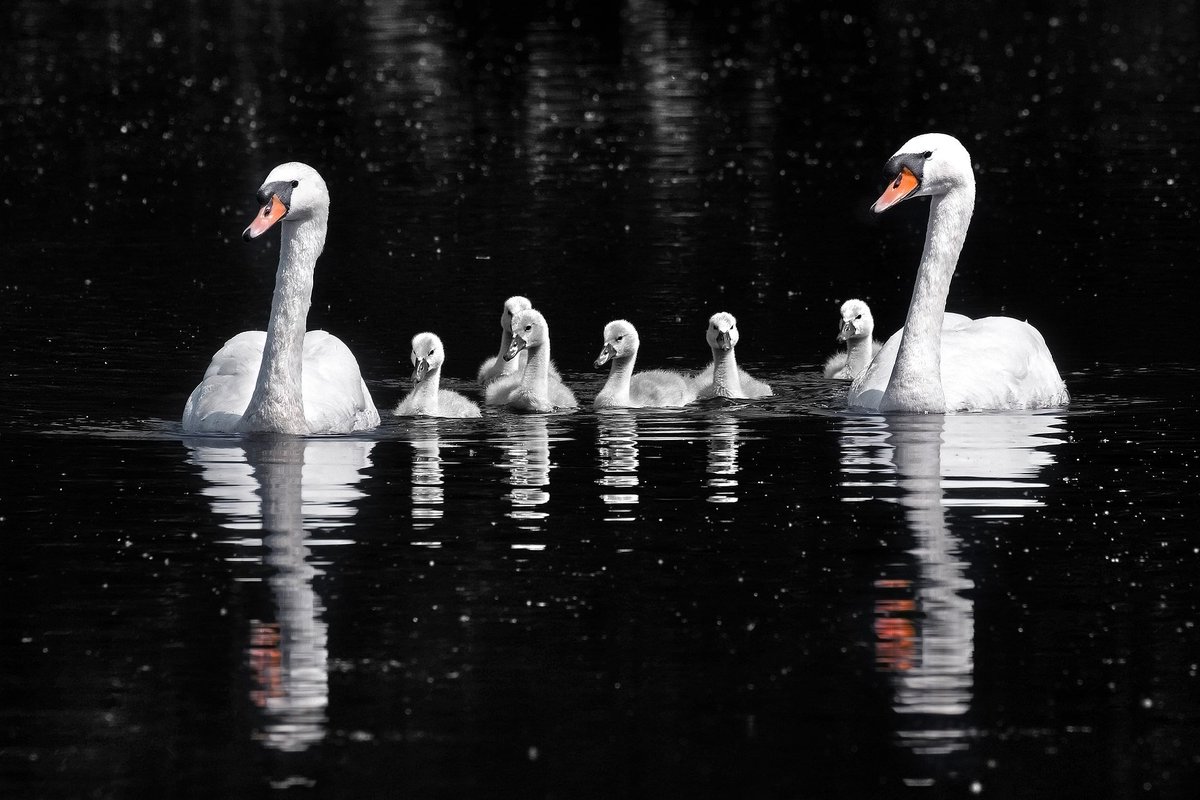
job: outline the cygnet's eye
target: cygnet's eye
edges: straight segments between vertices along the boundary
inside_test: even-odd
[[[299,184],[299,180],[292,180],[290,185],[294,188],[298,187]]]
[[[528,332],[532,330],[533,326],[530,324],[525,327],[525,332]]]
[[[856,321],[861,319],[862,317],[862,315],[861,314],[857,314],[855,318]]]
[[[625,338],[623,334],[622,336],[617,337],[615,341],[617,342],[621,342]]]

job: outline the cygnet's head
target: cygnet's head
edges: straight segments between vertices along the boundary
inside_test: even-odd
[[[548,327],[545,319],[541,313],[534,309],[528,309],[518,312],[513,318],[511,327],[512,335],[512,341],[508,351],[505,355],[505,361],[511,361],[523,349],[541,346],[548,340]]]
[[[440,368],[444,362],[444,352],[442,343],[439,337],[431,332],[423,332],[414,336],[412,340],[412,348],[410,359],[414,369],[412,380],[414,384],[419,384],[431,373]]]
[[[281,220],[300,221],[312,218],[328,218],[329,196],[326,184],[318,172],[309,166],[300,162],[289,162],[275,167],[266,178],[255,196],[262,207],[258,214],[243,233],[243,240],[248,241],[259,236]]]
[[[955,137],[940,133],[928,133],[913,138],[900,148],[885,165],[884,172],[889,184],[872,208],[877,214],[909,198],[944,194],[956,187],[965,186],[970,188],[973,194],[975,182],[970,155],[964,147]]]
[[[512,296],[505,301],[500,319],[500,324],[503,331],[510,332],[512,327],[512,322],[515,315],[522,311],[530,309],[532,305],[530,300],[523,296]]]
[[[726,351],[734,349],[739,339],[736,318],[727,312],[719,312],[710,317],[706,334],[706,339],[713,351]]]
[[[849,299],[842,304],[840,310],[841,320],[837,337],[838,342],[868,338],[873,334],[873,318],[866,302],[856,299]]]
[[[624,319],[612,321],[606,325],[604,331],[604,345],[599,355],[594,362],[594,367],[600,367],[611,359],[617,359],[635,356],[639,346],[638,334],[634,326]]]

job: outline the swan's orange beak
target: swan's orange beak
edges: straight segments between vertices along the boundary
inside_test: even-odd
[[[277,195],[272,195],[270,199],[243,233],[243,240],[248,241],[262,234],[286,216],[288,209]]]
[[[919,181],[914,173],[907,167],[903,167],[899,173],[873,205],[872,210],[876,213],[880,213],[910,196],[920,185]]]

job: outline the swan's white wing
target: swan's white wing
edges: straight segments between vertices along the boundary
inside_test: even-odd
[[[948,411],[1053,407],[1065,404],[1069,395],[1040,333],[1027,323],[1006,317],[990,317],[973,320],[958,314],[947,313],[943,324],[941,359],[942,384]],[[902,336],[902,329],[888,339],[864,374],[851,385],[847,402],[851,408],[877,410],[890,378]]]
[[[306,421],[311,433],[343,433],[374,428],[380,423],[380,418],[353,354],[341,340],[325,331],[310,331],[305,334],[303,357],[302,390]]]
[[[252,396],[260,367],[266,336],[264,331],[245,331],[231,338],[213,357],[200,384],[193,391],[186,404],[182,421],[183,429],[188,431],[223,433],[234,432]]]
[[[1009,317],[985,317],[967,326],[943,331],[941,367],[947,410],[1014,409],[1062,406],[1068,399],[1066,389],[1041,334],[1029,324]]]

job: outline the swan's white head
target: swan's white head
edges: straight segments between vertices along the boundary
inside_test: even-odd
[[[444,362],[444,352],[442,343],[439,337],[431,332],[423,332],[414,336],[412,340],[411,362],[414,367],[412,378],[414,384],[418,384],[424,380],[428,374],[440,368]]]
[[[611,359],[635,356],[639,346],[639,338],[635,327],[624,319],[612,321],[606,325],[604,331],[604,345],[599,355],[594,362],[594,367],[600,367]]]
[[[867,304],[863,301],[856,299],[851,299],[844,302],[840,309],[841,320],[837,341],[857,340],[870,337],[873,332],[873,318]]]
[[[944,194],[958,186],[968,185],[974,187],[974,174],[969,153],[955,137],[940,133],[926,133],[913,138],[900,148],[885,165],[884,172],[889,184],[883,193],[873,205],[872,210],[879,213],[909,198]]]
[[[300,221],[315,217],[327,217],[329,209],[329,196],[326,184],[318,172],[309,166],[300,162],[289,162],[275,167],[266,178],[257,193],[257,198],[262,207],[259,213],[243,233],[243,240],[248,241],[259,236],[281,220]]]
[[[710,317],[706,335],[706,340],[714,351],[725,351],[732,350],[738,342],[739,334],[735,317],[727,312],[719,312]]]
[[[514,315],[511,326],[512,336],[512,342],[505,356],[505,361],[511,361],[523,349],[541,346],[548,340],[548,326],[545,319],[541,313],[534,309],[525,309]]]

